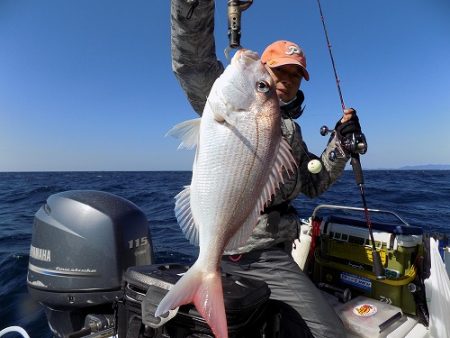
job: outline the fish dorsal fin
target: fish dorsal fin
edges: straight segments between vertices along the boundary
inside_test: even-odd
[[[199,234],[197,225],[194,220],[192,214],[190,204],[190,186],[186,186],[184,190],[183,190],[175,196],[175,215],[177,219],[179,225],[189,242],[194,245],[199,246]]]
[[[283,175],[285,171],[289,174],[295,173],[296,163],[292,155],[290,146],[284,138],[282,138],[279,146],[279,150],[273,166],[268,178],[262,190],[260,197],[257,201],[253,210],[245,222],[240,228],[235,235],[231,238],[226,247],[225,251],[233,251],[244,245],[252,233],[261,213],[275,194],[277,189],[284,181]]]
[[[178,149],[192,149],[197,146],[200,126],[201,118],[195,118],[197,119],[188,120],[180,123],[176,125],[169,130],[166,135],[167,136],[169,135],[181,140],[181,142]]]

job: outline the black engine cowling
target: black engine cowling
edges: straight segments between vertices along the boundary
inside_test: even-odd
[[[33,298],[44,305],[51,330],[59,337],[82,328],[87,313],[111,312],[113,302],[122,296],[122,277],[128,267],[153,263],[152,243],[147,218],[137,206],[127,200],[112,194],[98,191],[73,190],[52,195],[36,214],[34,221],[27,281],[29,292]]]

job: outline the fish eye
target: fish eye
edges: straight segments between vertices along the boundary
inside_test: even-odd
[[[257,91],[264,93],[268,92],[270,90],[270,86],[269,83],[263,80],[261,80],[256,83],[256,87]]]

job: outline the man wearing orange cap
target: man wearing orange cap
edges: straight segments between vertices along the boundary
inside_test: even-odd
[[[294,121],[303,113],[302,104],[305,96],[299,89],[302,79],[309,80],[309,74],[306,68],[306,58],[300,46],[293,42],[281,40],[273,43],[264,50],[261,59],[275,82],[282,115],[282,134],[289,143],[298,168],[297,173],[285,181],[277,194],[261,216],[250,238],[243,246],[232,252],[226,252],[222,262],[223,271],[241,276],[263,280],[268,284],[271,290],[272,308],[281,314],[280,337],[345,337],[344,328],[339,318],[307,276],[303,273],[290,255],[293,240],[297,237],[300,222],[296,212],[291,203],[301,192],[309,197],[316,197],[325,191],[341,175],[350,156],[341,146],[336,137],[331,138],[326,148],[320,157],[309,152],[302,138],[300,126]],[[171,0],[171,16],[172,68],[195,111],[201,115],[212,85],[224,70],[223,64],[216,59],[214,36],[214,0],[200,0],[196,9],[192,12],[192,0]],[[337,133],[343,135],[361,130],[354,110],[348,108],[336,126]],[[308,171],[308,164],[313,158],[322,170]],[[330,152],[338,148],[339,155],[334,161],[330,160]]]

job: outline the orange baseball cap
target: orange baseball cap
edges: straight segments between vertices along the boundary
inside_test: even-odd
[[[308,81],[309,79],[309,74],[306,68],[306,58],[302,49],[295,43],[289,41],[283,40],[279,40],[269,45],[264,51],[261,57],[262,64],[267,64],[269,67],[274,68],[285,65],[290,64],[295,64],[300,66],[302,70],[304,78]]]

